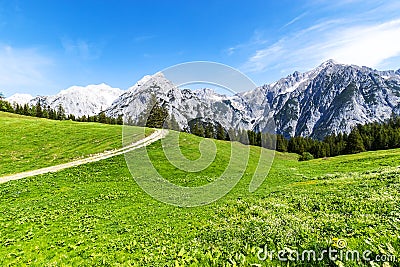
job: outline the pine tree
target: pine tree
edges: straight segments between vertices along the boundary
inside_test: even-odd
[[[204,137],[205,133],[204,127],[203,126],[201,122],[196,121],[193,126],[191,130],[191,133],[198,136],[203,137]]]
[[[176,120],[174,115],[172,113],[170,120],[170,129],[177,131],[180,131],[180,128],[178,122]]]
[[[225,140],[226,138],[225,132],[221,124],[219,123],[217,124],[216,135],[216,139],[221,140]]]
[[[75,121],[76,119],[74,115],[73,114],[69,114],[67,118],[69,120]]]
[[[29,116],[36,116],[36,105],[34,105],[30,107],[29,112]]]
[[[100,111],[98,118],[98,122],[102,123],[106,123],[107,121],[107,119],[104,111],[102,111],[101,113]]]
[[[358,128],[354,128],[351,132],[348,137],[348,140],[346,148],[347,153],[354,154],[352,153],[357,153],[365,151],[365,149],[362,138],[359,132]]]
[[[260,132],[256,133],[256,141],[255,145],[258,146],[262,146],[262,134],[263,133]]]
[[[190,133],[195,134],[193,135],[198,135],[199,131],[198,123],[196,121],[191,128],[190,126]]]
[[[117,120],[113,117],[108,117],[108,123],[112,125],[113,125],[117,124]]]
[[[28,104],[24,104],[23,111],[23,113],[21,114],[28,116],[30,115],[30,110]]]
[[[344,134],[340,133],[337,135],[336,142],[336,154],[334,155],[341,155],[345,153],[346,145],[347,136]]]
[[[40,101],[37,101],[36,106],[36,110],[35,114],[36,112],[35,116],[41,118],[43,117],[43,113],[42,108],[40,104]]]
[[[205,127],[205,137],[208,138],[214,138],[214,128],[212,123],[207,123]]]
[[[304,146],[305,144],[304,138],[297,136],[296,137],[292,137],[289,141],[288,148],[288,152],[292,152],[294,153],[301,154],[306,151]]]
[[[48,112],[49,116],[48,114],[49,119],[56,120],[57,118],[56,113],[52,108],[51,109],[49,105],[48,108]]]
[[[15,107],[15,113],[17,114],[21,114],[22,115],[23,114],[23,110],[22,106],[21,106],[18,104],[16,104]]]
[[[287,152],[288,150],[288,140],[284,138],[284,136],[279,134],[279,135],[276,136],[276,150],[282,152]]]
[[[123,125],[123,116],[122,115],[118,115],[116,123],[119,125]]]
[[[46,107],[44,107],[43,110],[43,118],[49,118],[49,113]]]
[[[59,120],[65,120],[66,117],[64,108],[63,108],[61,104],[59,104],[56,114],[56,119]]]
[[[161,106],[159,102],[156,98],[155,95],[152,95],[148,106],[144,116],[140,119],[141,121],[145,120],[144,122],[146,127],[155,128],[163,128],[164,124],[164,123],[168,117],[168,112],[166,108]]]
[[[250,145],[255,145],[256,143],[256,133],[253,131],[249,130],[247,131],[248,141]]]

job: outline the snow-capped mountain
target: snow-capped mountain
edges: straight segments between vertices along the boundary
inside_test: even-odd
[[[393,113],[400,114],[400,71],[378,71],[371,68],[340,64],[330,60],[312,70],[304,73],[296,72],[271,84],[264,85],[253,90],[231,96],[220,95],[209,89],[204,89],[192,91],[187,89],[181,90],[177,88],[160,73],[150,77],[146,76],[122,95],[107,109],[106,114],[112,116],[124,115],[130,117],[135,121],[142,115],[149,102],[152,94],[173,114],[182,128],[186,127],[189,121],[195,118],[206,118],[219,122],[226,128],[233,127],[237,128],[261,130],[266,126],[266,121],[271,118],[275,120],[277,132],[289,137],[294,135],[309,136],[320,138],[330,133],[349,132],[354,125],[377,121],[382,121],[390,117]]]
[[[58,94],[49,96],[39,96],[34,98],[29,101],[29,105],[34,105],[39,101],[41,105],[45,107],[49,106],[54,109],[57,109],[61,105],[64,109],[66,114],[72,114],[78,117],[85,115],[88,116],[96,115],[111,105],[115,99],[119,97],[124,91],[118,88],[113,88],[106,84],[102,83],[97,85],[89,85],[84,87],[80,86],[73,86],[59,92]]]
[[[49,106],[56,110],[59,105],[63,106],[67,114],[72,114],[76,116],[94,115],[104,110],[108,116],[116,117],[120,115],[130,119],[134,122],[138,122],[154,98],[169,111],[182,129],[187,127],[190,121],[199,118],[220,123],[225,129],[234,128],[250,129],[264,131],[270,120],[274,120],[276,125],[276,131],[288,137],[297,135],[321,138],[330,133],[349,132],[354,125],[386,120],[394,113],[400,115],[400,70],[379,71],[366,67],[342,64],[329,60],[314,69],[304,73],[296,72],[271,84],[267,84],[249,91],[230,96],[218,94],[211,89],[192,90],[188,89],[179,89],[161,73],[145,76],[126,91],[103,84],[95,85],[89,85],[85,87],[73,86],[53,96],[41,96],[33,98],[29,95],[17,94],[5,100],[11,102],[34,105],[39,101],[42,106]]]
[[[233,127],[237,128],[250,129],[254,127],[258,121],[254,120],[251,112],[251,108],[238,96],[230,97],[218,94],[209,89],[202,89],[193,91],[189,89],[179,89],[160,72],[150,77],[146,76],[117,99],[106,111],[106,115],[116,117],[123,114],[127,118],[131,118],[134,123],[138,122],[140,118],[148,108],[152,98],[155,97],[161,105],[168,109],[169,114],[173,116],[181,128],[187,127],[189,122],[194,119],[202,118],[219,122],[227,129]]]
[[[12,104],[16,104],[23,105],[28,104],[30,100],[32,100],[34,97],[32,95],[28,94],[23,94],[17,93],[7,98],[5,98],[5,100]]]
[[[246,99],[257,98],[265,99],[260,106],[268,107],[273,111],[278,133],[283,133],[286,137],[297,135],[321,138],[330,133],[349,132],[354,125],[377,121],[382,121],[390,117],[393,113],[400,114],[400,71],[378,71],[371,68],[340,64],[330,60],[311,71],[303,73],[296,72],[270,85],[267,85],[247,93]]]

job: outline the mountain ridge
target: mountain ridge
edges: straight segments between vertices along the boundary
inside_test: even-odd
[[[136,123],[145,111],[152,97],[156,98],[178,122],[181,129],[186,128],[191,120],[198,118],[206,118],[219,123],[226,128],[240,128],[248,130],[264,131],[271,126],[272,118],[276,125],[276,132],[286,137],[297,136],[309,136],[321,139],[327,134],[343,132],[348,133],[355,125],[378,121],[383,121],[393,114],[400,115],[400,70],[391,70],[381,71],[363,66],[341,64],[332,60],[328,60],[311,70],[304,72],[295,72],[273,83],[259,86],[249,91],[238,93],[232,96],[218,94],[214,90],[206,88],[195,90],[184,89],[178,88],[160,72],[153,75],[146,75],[126,91],[103,84],[91,86],[98,89],[95,95],[77,97],[84,88],[89,93],[91,85],[84,87],[71,87],[62,91],[55,96],[37,97],[28,102],[32,105],[39,101],[44,105],[63,105],[66,111],[76,116],[93,115],[104,110],[108,116],[113,117],[124,115]],[[105,92],[109,92],[107,99],[97,100]],[[79,108],[73,107],[78,104]]]
[[[50,107],[56,110],[60,104],[64,109],[67,115],[71,114],[78,117],[96,115],[111,105],[114,100],[125,91],[118,88],[114,88],[104,83],[92,84],[85,86],[72,86],[66,89],[64,89],[54,95],[44,96],[38,96],[34,97],[28,94],[15,94],[4,100],[6,100],[13,104],[15,103],[21,105],[27,104],[32,106],[37,104],[39,102],[42,107]]]
[[[162,87],[164,92],[153,91],[156,97],[178,120],[179,125],[184,128],[192,118],[210,118],[221,124],[226,128],[242,128],[248,130],[264,131],[271,118],[275,121],[277,133],[282,134],[286,137],[297,136],[310,136],[321,140],[327,134],[343,132],[349,133],[354,125],[388,119],[393,113],[400,114],[400,76],[398,71],[379,71],[363,66],[341,64],[332,60],[328,60],[312,70],[302,73],[297,71],[273,83],[260,86],[252,90],[231,96],[219,95],[209,89],[203,89],[202,93],[182,90],[186,92],[177,98],[181,99],[176,103],[178,89],[171,84],[166,87],[156,79],[149,79],[151,85],[141,87],[135,94],[148,90],[146,96],[142,95],[142,103],[146,103],[145,98],[149,99],[148,89]],[[115,117],[126,113],[129,117],[138,118],[140,114],[134,114],[127,107],[130,102],[136,108],[140,105],[132,95],[129,97],[125,94],[123,109],[117,100],[106,111],[107,115]],[[198,99],[193,103],[189,104],[192,98]],[[197,114],[191,111],[197,108]]]

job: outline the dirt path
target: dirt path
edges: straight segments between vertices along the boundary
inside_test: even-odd
[[[128,152],[148,145],[164,137],[168,134],[168,130],[162,129],[162,130],[158,129],[153,133],[145,138],[133,143],[130,145],[117,150],[109,151],[103,153],[97,154],[93,156],[78,160],[62,164],[30,171],[15,174],[6,176],[0,177],[0,183],[4,183],[12,180],[16,180],[28,177],[47,173],[52,172],[56,172],[68,168],[84,164],[98,161],[112,157],[123,154]]]

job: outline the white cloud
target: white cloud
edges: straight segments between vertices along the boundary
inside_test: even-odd
[[[50,58],[43,55],[36,49],[27,49],[15,48],[8,45],[0,45],[0,89],[7,95],[12,90],[16,90],[20,88],[29,88],[34,89],[41,86],[52,84],[47,78],[46,75],[48,68],[52,66],[52,61]]]
[[[242,68],[246,71],[255,73],[264,72],[273,69],[281,69],[298,67],[302,70],[315,66],[323,61],[331,58],[342,63],[361,65],[378,68],[387,60],[400,55],[400,19],[395,19],[381,23],[356,25],[358,22],[342,19],[324,21],[323,22],[282,38],[276,42],[256,51],[247,61]]]
[[[287,27],[295,23],[300,20],[308,14],[308,12],[304,12],[287,23],[281,28],[283,28]]]
[[[227,55],[228,53],[228,56],[233,55],[235,53],[236,47],[231,47],[227,49],[226,50]]]
[[[329,52],[333,58],[345,63],[351,63],[374,67],[378,67],[386,60],[400,55],[400,19],[399,19],[372,26],[367,26],[355,27],[342,31],[342,35],[339,39],[340,43]]]
[[[255,30],[252,36],[248,42],[238,44],[234,46],[230,47],[224,51],[228,56],[229,56],[233,55],[236,51],[246,49],[253,49],[258,46],[266,44],[267,42],[263,35],[263,32],[258,30]]]

